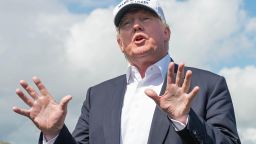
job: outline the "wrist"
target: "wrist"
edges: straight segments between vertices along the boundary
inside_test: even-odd
[[[179,117],[168,116],[172,119],[178,121],[185,125],[187,124],[188,116],[189,115],[184,115]]]
[[[48,141],[52,139],[57,137],[62,129],[64,125],[58,127],[56,127],[49,129],[47,129],[41,130],[47,142]]]
[[[57,137],[58,136],[60,131],[56,132],[49,132],[51,133],[47,132],[42,132],[44,137],[46,141],[48,141],[52,139]]]

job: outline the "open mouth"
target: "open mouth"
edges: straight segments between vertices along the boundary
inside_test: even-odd
[[[135,36],[133,41],[137,44],[139,44],[145,41],[146,39],[146,37],[140,34],[141,35],[137,35]]]

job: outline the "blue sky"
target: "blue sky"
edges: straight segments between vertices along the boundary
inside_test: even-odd
[[[39,132],[28,119],[20,116],[11,111],[12,106],[16,105],[20,107],[27,108],[15,94],[19,80],[24,79],[31,82],[31,77],[35,75],[40,77],[58,101],[65,95],[70,94],[73,98],[69,106],[69,112],[67,116],[66,123],[71,131],[76,123],[87,88],[98,83],[118,75],[122,74],[126,71],[127,63],[119,49],[115,39],[116,35],[113,23],[112,8],[119,1],[115,0],[94,1],[90,0],[46,0],[42,1],[26,0],[0,0],[0,65],[1,69],[0,82],[0,112],[2,116],[0,122],[0,140],[9,141],[13,144],[27,144],[27,142],[36,143]],[[183,62],[187,65],[212,71],[225,77],[231,93],[236,113],[238,129],[243,143],[250,144],[256,143],[256,126],[255,122],[256,116],[247,114],[256,108],[255,102],[256,68],[256,0],[162,0],[166,18],[172,30],[170,45],[170,54],[177,63]]]
[[[64,0],[64,3],[70,12],[79,14],[84,13],[88,13],[96,8],[105,8],[110,6],[113,5],[117,4],[120,1],[116,0],[109,0],[105,2],[104,1],[99,3],[100,4],[94,5],[87,5],[81,4],[81,1],[78,1]],[[255,5],[256,5],[256,1],[254,0],[244,0],[242,7],[247,11],[249,15],[254,16],[256,16]],[[185,2],[188,0],[176,0],[181,2]]]
[[[106,8],[112,5],[113,6],[119,2],[118,0],[109,0],[97,2],[98,3],[93,2],[85,4],[84,5],[82,1],[75,1],[68,0],[64,1],[64,3],[70,11],[70,12],[78,14],[87,13],[88,13],[93,10],[97,8]]]
[[[256,16],[256,12],[255,9],[256,5],[256,1],[254,0],[245,0],[244,3],[244,7],[248,13],[248,14],[252,16]]]

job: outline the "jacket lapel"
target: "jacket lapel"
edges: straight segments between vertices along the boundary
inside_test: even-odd
[[[126,78],[125,76],[121,76],[119,80],[115,81],[111,87],[109,87],[108,92],[111,92],[106,96],[109,97],[106,102],[108,105],[108,109],[105,109],[104,120],[104,132],[105,140],[106,144],[119,144],[120,142],[120,134],[121,118],[121,114],[123,102],[124,95],[126,90]]]
[[[171,124],[170,120],[168,118],[167,114],[158,107],[160,106],[156,106],[153,118],[151,125],[150,133],[149,136],[148,140],[148,144],[163,144],[165,140],[168,133],[168,131],[174,131],[173,127],[170,128]],[[167,73],[163,84],[163,85],[161,89],[160,95],[163,95],[165,91],[167,83]],[[175,64],[175,76],[176,78],[176,74],[178,67],[179,66]],[[171,60],[172,62],[172,59]]]

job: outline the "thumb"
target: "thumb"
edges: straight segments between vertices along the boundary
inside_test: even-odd
[[[144,91],[146,95],[153,99],[158,105],[161,97],[159,96],[158,95],[154,90],[150,89],[147,89]]]
[[[63,97],[60,102],[60,106],[63,110],[67,110],[67,107],[68,103],[72,98],[72,96],[68,95],[64,97]]]

